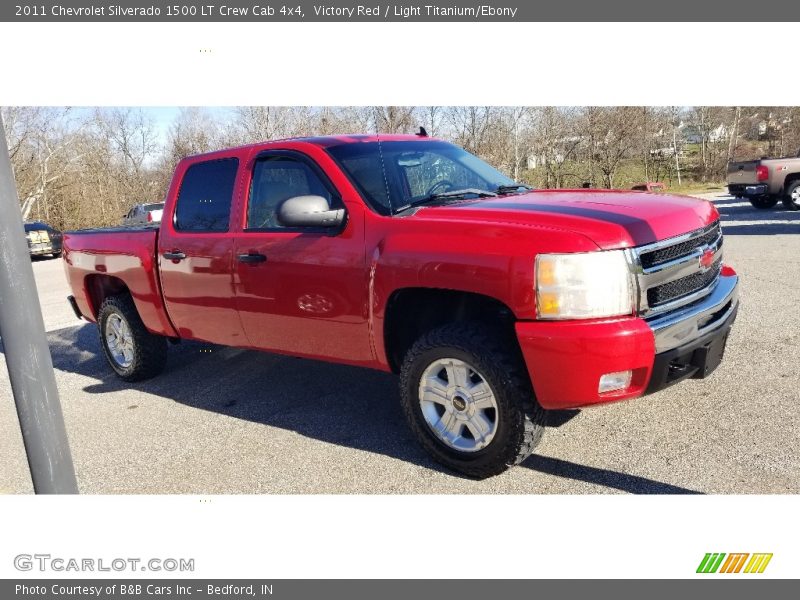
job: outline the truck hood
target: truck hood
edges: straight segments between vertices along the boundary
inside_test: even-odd
[[[708,201],[682,196],[625,191],[595,190],[550,190],[472,200],[466,200],[441,206],[425,207],[415,213],[416,218],[477,221],[491,223],[505,223],[547,228],[557,228],[585,235],[603,249],[611,249],[638,246],[673,237],[704,227],[719,218],[716,208]]]

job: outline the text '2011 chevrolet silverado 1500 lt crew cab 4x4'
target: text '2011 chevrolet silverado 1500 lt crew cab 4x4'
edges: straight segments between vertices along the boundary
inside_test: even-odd
[[[160,227],[73,232],[65,236],[64,259],[76,314],[99,324],[101,345],[113,370],[128,382],[154,376],[164,368],[168,340],[190,339],[399,372],[403,410],[421,445],[443,464],[475,478],[496,474],[528,457],[542,435],[547,409],[571,408],[636,397],[690,377],[705,377],[720,363],[738,307],[737,274],[722,261],[722,238],[717,210],[707,201],[661,194],[594,190],[532,191],[455,145],[421,136],[375,135],[307,138],[264,143],[185,158],[178,165],[169,190]]]

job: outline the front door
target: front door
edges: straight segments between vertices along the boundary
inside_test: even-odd
[[[314,195],[324,196],[331,207],[343,207],[342,200],[337,191],[318,166],[309,158],[297,152],[272,151],[260,154],[251,165],[251,182],[244,201],[245,223],[234,243],[234,281],[240,319],[252,347],[296,355],[325,358],[358,364],[372,362],[367,315],[367,271],[364,253],[363,214],[355,207],[351,207],[344,227],[337,231],[283,227],[277,220],[277,211],[283,201],[295,196]]]

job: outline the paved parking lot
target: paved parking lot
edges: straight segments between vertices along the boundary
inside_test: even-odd
[[[742,275],[742,304],[724,363],[709,380],[686,382],[650,397],[579,411],[556,413],[535,456],[505,474],[485,481],[472,481],[445,471],[429,460],[408,433],[399,408],[396,378],[379,372],[193,343],[171,347],[167,372],[146,383],[127,385],[113,376],[102,355],[95,326],[76,321],[64,299],[68,292],[60,260],[36,261],[34,267],[81,492],[90,493],[799,493],[800,485],[800,214],[783,210],[757,211],[724,195],[711,194],[723,216],[726,258]],[[24,493],[32,491],[3,357],[0,355],[0,458],[0,493]]]

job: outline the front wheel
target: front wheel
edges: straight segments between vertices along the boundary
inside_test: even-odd
[[[796,211],[800,210],[800,178],[798,180],[791,182],[787,187],[782,201],[785,207],[789,210]]]
[[[772,208],[776,205],[778,201],[777,197],[767,195],[769,196],[761,196],[748,198],[752,206],[758,209],[768,209]]]
[[[164,368],[167,356],[167,343],[165,338],[147,331],[130,296],[126,294],[107,297],[101,306],[97,320],[100,333],[100,340],[106,357],[110,365],[121,379],[131,382],[150,378],[160,373]]]
[[[401,371],[401,402],[410,427],[420,443],[437,461],[454,470],[476,478],[484,478],[498,474],[528,458],[540,440],[544,430],[545,412],[535,399],[526,370],[517,350],[492,331],[479,324],[455,323],[438,328],[422,336],[405,356]]]

